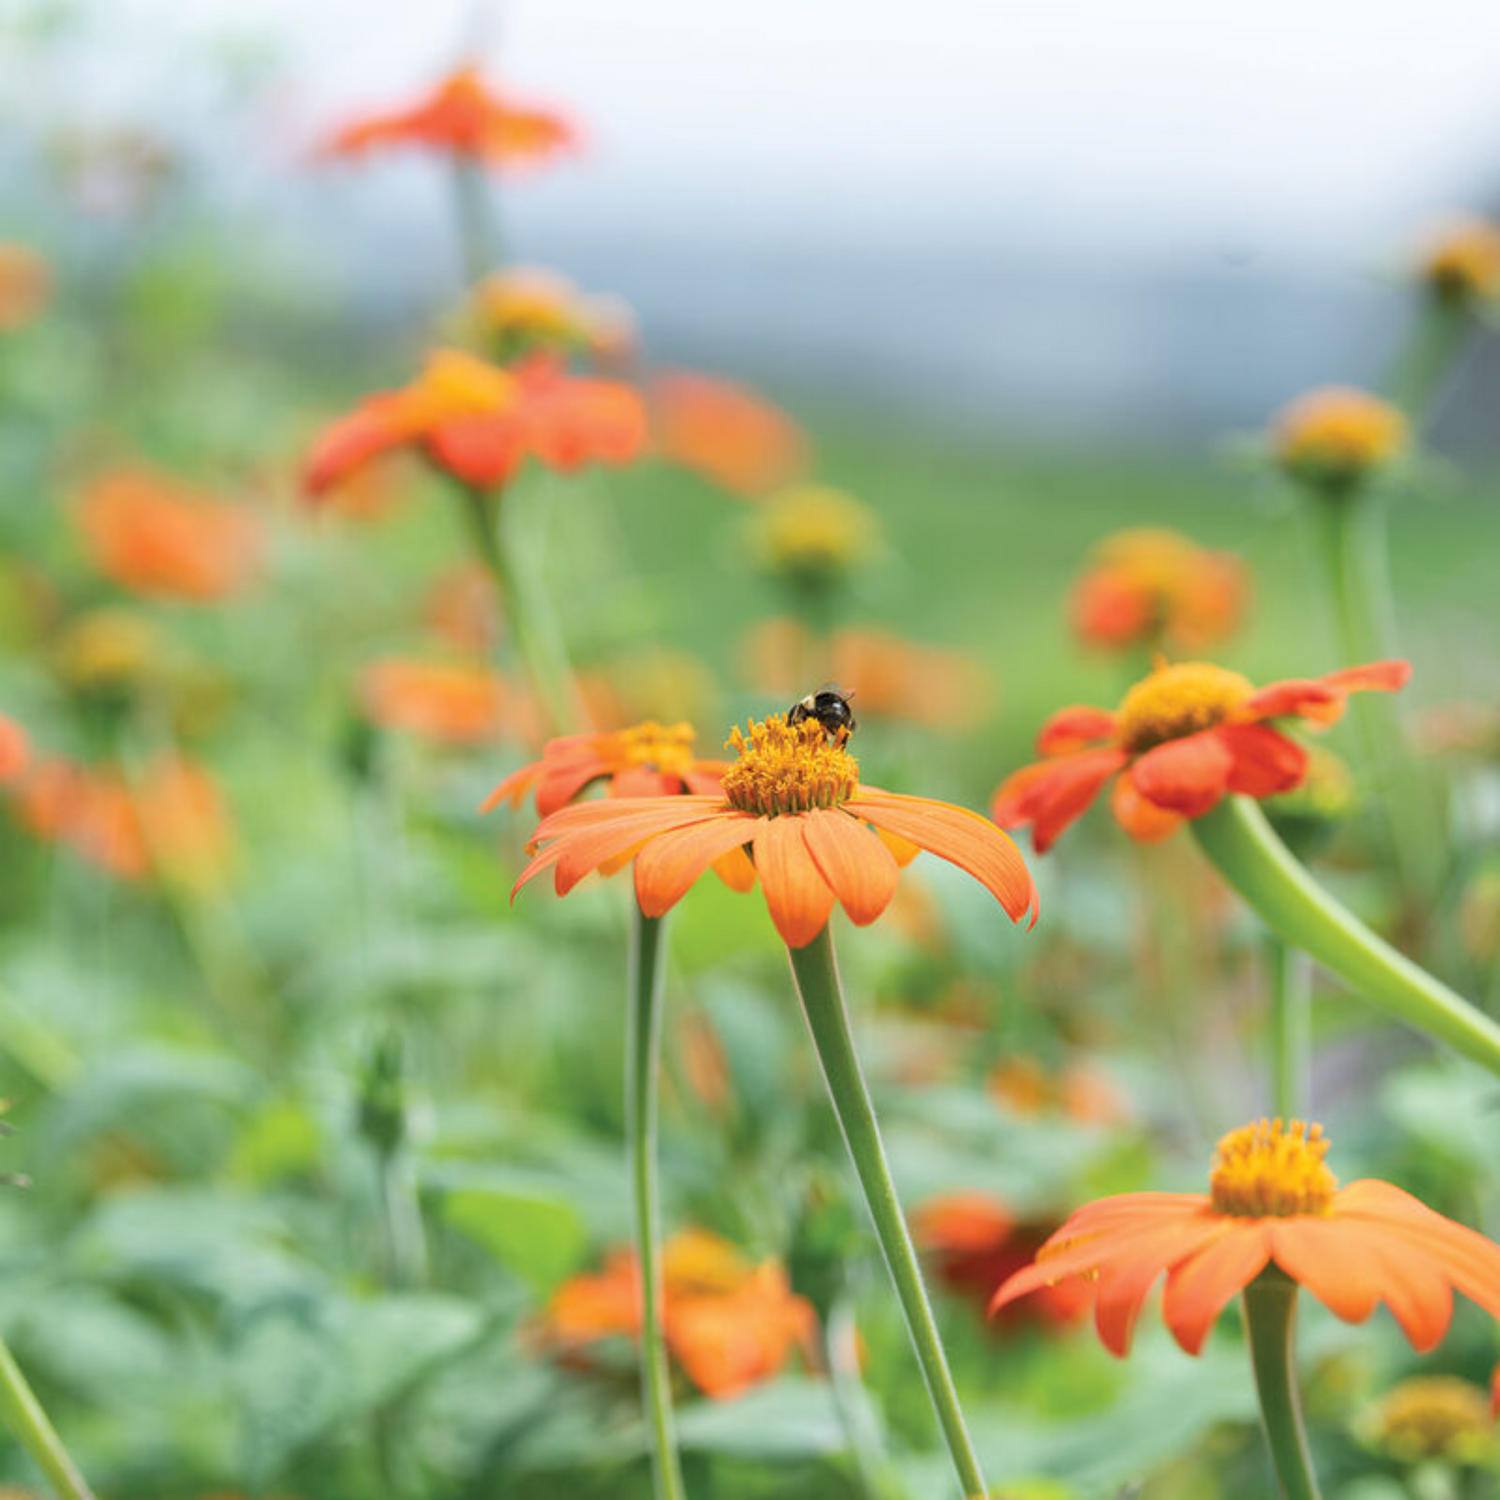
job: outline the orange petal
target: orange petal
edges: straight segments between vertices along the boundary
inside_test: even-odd
[[[1259,719],[1295,715],[1330,724],[1341,717],[1348,694],[1355,691],[1397,691],[1405,685],[1411,674],[1410,663],[1400,660],[1387,660],[1341,669],[1317,679],[1293,679],[1271,684],[1255,693],[1244,705],[1237,716],[1242,719]]]
[[[800,815],[794,814],[761,820],[756,824],[753,845],[756,870],[771,916],[779,934],[789,947],[801,947],[812,941],[826,925],[834,903],[834,893],[821,874],[803,840]]]
[[[637,897],[643,914],[658,918],[668,912],[715,860],[732,850],[740,849],[753,835],[758,819],[740,812],[726,812],[651,839],[636,858],[635,882]]]
[[[1233,762],[1232,751],[1215,728],[1158,745],[1138,758],[1128,771],[1137,793],[1158,807],[1192,818],[1208,812],[1225,795]]]
[[[1260,1273],[1271,1256],[1261,1221],[1228,1221],[1230,1228],[1205,1249],[1177,1265],[1169,1275],[1163,1300],[1163,1318],[1182,1349],[1195,1356],[1226,1303]]]
[[[1324,1217],[1293,1217],[1275,1221],[1270,1230],[1273,1253],[1278,1265],[1341,1319],[1358,1324],[1369,1317],[1380,1300],[1384,1286],[1384,1272],[1379,1258],[1370,1251],[1366,1232],[1335,1215]]]
[[[987,887],[1015,922],[1029,916],[1034,927],[1038,902],[1036,888],[1024,860],[1013,841],[993,823],[968,809],[933,800],[890,793],[863,786],[856,797],[844,804],[845,810],[960,867]]]
[[[544,761],[536,795],[536,809],[539,817],[544,818],[570,803],[594,780],[608,773],[608,764],[596,757],[579,766],[549,769]]]
[[[581,832],[559,841],[562,847],[556,866],[555,886],[558,896],[566,895],[584,876],[648,839],[681,827],[698,823],[714,815],[705,813],[700,809],[690,809],[674,814],[654,810],[636,819],[617,819],[597,828]]]
[[[755,867],[750,857],[743,847],[738,847],[713,861],[712,867],[716,875],[731,889],[740,893],[746,893],[754,888],[756,881]]]
[[[863,823],[841,811],[815,809],[802,820],[804,840],[820,872],[852,921],[863,927],[882,915],[895,893],[899,872],[895,859],[876,834]]]
[[[518,769],[507,776],[489,793],[480,806],[480,814],[487,814],[503,801],[509,800],[513,806],[519,806],[533,783],[541,776],[544,766],[544,761],[536,761]]]
[[[1142,843],[1155,843],[1166,839],[1180,827],[1183,821],[1182,816],[1157,807],[1145,800],[1135,789],[1128,775],[1121,775],[1115,783],[1111,798],[1112,811],[1118,822],[1133,839]]]
[[[885,829],[875,828],[876,834],[891,853],[900,869],[904,869],[922,852],[919,846]]]
[[[1087,809],[1106,780],[1125,764],[1126,754],[1113,746],[1077,751],[1022,769],[1007,780],[996,794],[990,810],[995,821],[1006,828],[1032,824],[1034,845],[1038,853],[1046,853],[1060,834]]]
[[[1305,749],[1276,730],[1259,723],[1222,725],[1216,733],[1229,750],[1232,759],[1228,780],[1228,791],[1262,799],[1285,792],[1301,784],[1306,773],[1308,757]]]
[[[1109,1351],[1121,1358],[1128,1354],[1137,1318],[1147,1293],[1157,1278],[1208,1242],[1223,1235],[1226,1221],[1213,1222],[1200,1219],[1190,1223],[1170,1222],[1134,1243],[1131,1249],[1100,1269],[1095,1293],[1094,1318],[1099,1337]]]
[[[1041,729],[1036,742],[1037,754],[1052,756],[1078,750],[1099,741],[1112,739],[1116,728],[1116,716],[1112,712],[1092,706],[1071,706],[1060,711],[1048,719]]]

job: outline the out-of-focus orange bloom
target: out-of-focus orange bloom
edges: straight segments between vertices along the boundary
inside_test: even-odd
[[[1391,404],[1367,392],[1351,387],[1328,387],[1309,392],[1286,407],[1275,421],[1271,438],[1275,454],[1285,471],[1309,484],[1339,489],[1356,482],[1397,456],[1408,441],[1408,425],[1402,413]]]
[[[1019,1054],[994,1067],[987,1080],[988,1091],[1012,1113],[1029,1116],[1055,1110],[1080,1124],[1119,1123],[1128,1113],[1124,1100],[1104,1073],[1088,1062],[1071,1062],[1059,1073],[1050,1072],[1037,1059]]]
[[[702,1013],[690,1013],[683,1016],[677,1030],[678,1049],[687,1085],[702,1104],[713,1113],[721,1114],[731,1101],[731,1082],[729,1068],[722,1043],[710,1020]]]
[[[593,665],[579,676],[579,689],[592,723],[607,725],[629,724],[657,716],[664,722],[700,715],[714,703],[722,687],[721,679],[702,660],[685,651],[645,646]]]
[[[213,602],[244,590],[258,574],[261,533],[253,515],[242,507],[226,504],[145,469],[120,469],[101,476],[86,490],[75,509],[75,520],[96,567],[117,584],[145,596],[199,603]]]
[[[779,1373],[798,1349],[811,1359],[817,1321],[811,1305],[792,1291],[784,1270],[775,1259],[752,1265],[734,1246],[705,1230],[691,1229],[668,1240],[663,1253],[663,1328],[668,1350],[691,1382],[711,1398],[727,1399]],[[639,1276],[633,1254],[621,1251],[610,1254],[601,1273],[575,1277],[560,1286],[548,1305],[540,1330],[545,1343],[570,1353],[607,1337],[638,1336],[641,1322]]]
[[[153,873],[186,888],[206,890],[223,883],[233,859],[233,838],[227,812],[215,781],[204,768],[178,755],[165,755],[152,762],[133,785],[117,769],[79,766],[58,758],[40,760],[16,787],[14,803],[19,821],[38,838],[67,845],[89,862],[120,879],[138,881]]]
[[[1005,1279],[994,1296],[996,1311],[1023,1296],[1070,1281],[1083,1288],[1093,1306],[1100,1340],[1118,1357],[1128,1352],[1139,1311],[1155,1280],[1166,1274],[1163,1320],[1186,1353],[1197,1354],[1223,1307],[1272,1263],[1346,1322],[1364,1322],[1383,1300],[1416,1350],[1427,1353],[1441,1341],[1450,1323],[1454,1288],[1500,1319],[1500,1247],[1473,1230],[1449,1220],[1390,1183],[1368,1178],[1340,1188],[1324,1161],[1328,1145],[1318,1125],[1262,1121],[1228,1133],[1219,1143],[1208,1194],[1141,1192],[1101,1199],[1075,1211],[1038,1253],[1035,1263]]]
[[[541,350],[559,354],[590,353],[613,362],[624,358],[635,343],[634,322],[628,307],[616,298],[583,295],[566,277],[543,268],[515,267],[491,273],[475,289],[471,299],[474,321],[503,361]]]
[[[18,243],[0,241],[0,332],[14,331],[34,321],[46,307],[52,290],[52,274],[45,259],[33,249]]]
[[[424,622],[437,638],[454,650],[480,657],[491,650],[499,639],[501,624],[493,577],[482,564],[470,560],[448,568],[435,578],[426,593],[423,609]]]
[[[357,118],[336,132],[323,147],[326,155],[357,156],[379,148],[416,147],[484,163],[495,168],[542,162],[580,144],[574,122],[554,111],[512,101],[488,89],[475,65],[461,67],[441,81],[432,92],[407,107]]]
[[[359,685],[359,701],[368,720],[382,729],[411,734],[443,745],[474,746],[496,739],[504,727],[507,698],[506,684],[491,670],[479,663],[457,661],[437,662],[403,658],[383,658],[366,667]]]
[[[438,467],[464,483],[486,489],[506,484],[528,457],[567,473],[593,462],[619,464],[631,461],[642,449],[646,432],[644,407],[637,393],[622,382],[569,375],[557,362],[540,355],[507,370],[460,351],[441,349],[432,354],[418,379],[402,389],[368,396],[355,410],[329,424],[314,441],[302,478],[308,495],[319,498],[381,454],[415,445]]]
[[[773,617],[756,626],[746,637],[742,650],[746,673],[762,690],[793,700],[814,684],[834,681],[854,697],[857,713],[864,720],[877,718],[920,725],[936,730],[965,728],[983,719],[994,701],[994,686],[984,666],[963,652],[910,641],[890,632],[858,628],[842,629],[823,641],[790,617]]]
[[[1185,536],[1165,528],[1137,528],[1116,533],[1096,546],[1073,588],[1068,605],[1073,628],[1085,644],[1113,650],[1142,647],[1196,650],[1231,633],[1241,620],[1250,590],[1245,565],[1234,554],[1202,548]]]
[[[759,497],[799,477],[808,468],[809,446],[806,436],[790,416],[763,397],[735,383],[687,371],[658,374],[648,388],[653,448],[668,460],[698,472],[718,486],[746,497]]]
[[[929,1257],[940,1280],[951,1289],[986,1304],[996,1285],[1029,1263],[1054,1226],[1018,1223],[1007,1206],[995,1195],[975,1190],[938,1195],[920,1204],[913,1217],[913,1237],[920,1249]],[[1020,1318],[1011,1317],[1006,1325],[1035,1320],[1049,1326],[1065,1326],[1081,1319],[1090,1301],[1073,1286],[1058,1286],[1042,1293]]]
[[[1456,1376],[1442,1374],[1407,1378],[1385,1393],[1361,1425],[1370,1445],[1397,1462],[1416,1465],[1431,1460],[1453,1465],[1484,1465],[1495,1454],[1496,1436],[1485,1390],[1473,1382]]]
[[[1307,774],[1308,751],[1267,722],[1290,717],[1325,726],[1337,721],[1353,691],[1398,691],[1411,676],[1408,662],[1386,661],[1343,669],[1316,679],[1291,679],[1257,689],[1240,674],[1203,662],[1163,665],[1128,691],[1117,712],[1082,705],[1064,709],[1044,724],[1036,745],[1043,759],[1014,773],[996,790],[991,814],[1002,827],[1032,826],[1036,851],[1045,853],[1062,831],[1087,810],[1109,780],[1119,774],[1111,804],[1117,820],[1137,841],[1154,842],[1171,835],[1184,820],[1203,816],[1230,793],[1266,799],[1297,787]]]
[[[1489,298],[1500,292],[1500,224],[1481,217],[1466,217],[1450,223],[1431,238],[1420,261],[1419,272],[1422,280],[1438,298],[1458,302]]]
[[[24,730],[13,720],[4,714],[0,714],[0,784],[13,783],[25,770],[30,760],[29,743]]]

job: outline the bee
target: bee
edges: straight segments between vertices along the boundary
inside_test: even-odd
[[[857,722],[851,710],[849,700],[852,695],[829,683],[814,693],[807,694],[788,710],[787,720],[790,725],[797,725],[811,719],[820,725],[829,739],[844,739],[857,728]]]

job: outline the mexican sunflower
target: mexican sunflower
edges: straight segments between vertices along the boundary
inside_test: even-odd
[[[253,516],[247,510],[212,499],[151,471],[135,468],[114,470],[97,478],[81,497],[73,517],[96,567],[114,582],[140,595],[207,604],[242,591],[253,579],[259,567],[260,534]]]
[[[1285,680],[1257,689],[1244,676],[1209,663],[1164,664],[1129,690],[1115,712],[1083,705],[1063,709],[1044,725],[1036,745],[1043,759],[1014,773],[996,790],[991,814],[1002,827],[1032,826],[1036,850],[1043,853],[1092,802],[1107,781],[1118,776],[1111,803],[1117,820],[1135,839],[1149,843],[1170,835],[1184,819],[1202,816],[1230,793],[1265,799],[1298,787],[1308,771],[1308,751],[1270,725],[1272,720],[1294,716],[1322,726],[1337,721],[1351,692],[1367,690],[1396,691],[1406,683],[1411,669],[1405,661],[1386,661],[1343,669],[1318,678]]]
[[[1475,217],[1455,221],[1436,234],[1427,245],[1419,266],[1419,276],[1436,298],[1459,303],[1492,297],[1500,292],[1500,225],[1487,219]]]
[[[1453,1288],[1500,1318],[1500,1247],[1475,1231],[1443,1217],[1391,1183],[1367,1178],[1340,1188],[1324,1160],[1329,1144],[1317,1125],[1263,1121],[1236,1129],[1219,1141],[1208,1194],[1130,1193],[1098,1200],[1077,1210],[1038,1252],[1036,1262],[1006,1279],[993,1297],[992,1311],[1044,1287],[1080,1280],[1092,1298],[1097,1332],[1112,1354],[1126,1355],[1144,1298],[1164,1273],[1163,1318],[1181,1348],[1196,1355],[1226,1303],[1273,1263],[1346,1322],[1363,1322],[1383,1300],[1414,1347],[1425,1354],[1441,1341],[1451,1321]]]
[[[383,658],[368,665],[359,683],[359,702],[368,721],[382,728],[410,734],[442,744],[459,746],[478,744],[497,738],[504,726],[508,695],[504,681],[484,665],[465,662],[433,662],[402,658]]]
[[[538,354],[513,367],[501,368],[462,351],[441,348],[430,355],[420,377],[401,389],[369,395],[351,412],[328,424],[314,441],[304,469],[303,486],[311,497],[321,497],[383,453],[415,446],[438,467],[464,483],[486,489],[505,484],[529,457],[568,473],[591,462],[626,463],[643,447],[646,430],[644,408],[636,392],[620,381],[572,376],[553,358]]]
[[[1408,421],[1397,407],[1363,390],[1349,387],[1325,387],[1308,392],[1287,406],[1275,419],[1271,436],[1276,459],[1291,476],[1310,484],[1342,492],[1397,456],[1408,443]]]
[[[758,498],[802,475],[809,460],[809,442],[793,419],[769,400],[738,384],[689,371],[671,371],[654,377],[648,390],[653,448],[668,460],[701,474],[714,484],[748,498]]]
[[[405,108],[359,118],[342,127],[324,144],[325,155],[356,156],[384,147],[416,147],[501,167],[544,161],[578,145],[579,136],[573,123],[565,116],[550,110],[519,104],[487,88],[476,66],[464,66],[443,79],[430,94]]]
[[[860,785],[858,764],[846,749],[846,732],[829,741],[815,720],[791,726],[781,714],[733,733],[728,744],[738,753],[716,794],[600,800],[564,808],[543,817],[530,846],[536,853],[516,884],[516,891],[550,868],[560,896],[593,870],[634,857],[636,898],[647,917],[664,916],[713,862],[734,851],[748,851],[777,931],[790,948],[804,947],[823,931],[836,901],[858,926],[874,922],[896,893],[899,862],[923,848],[961,867],[987,887],[1014,921],[1035,917],[1038,893],[1015,843],[978,814],[951,804]]]

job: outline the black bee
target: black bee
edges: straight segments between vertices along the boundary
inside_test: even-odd
[[[829,739],[845,738],[857,728],[857,722],[851,710],[849,700],[853,696],[830,684],[803,697],[788,710],[787,719],[789,724],[796,725],[811,719],[819,723]]]

